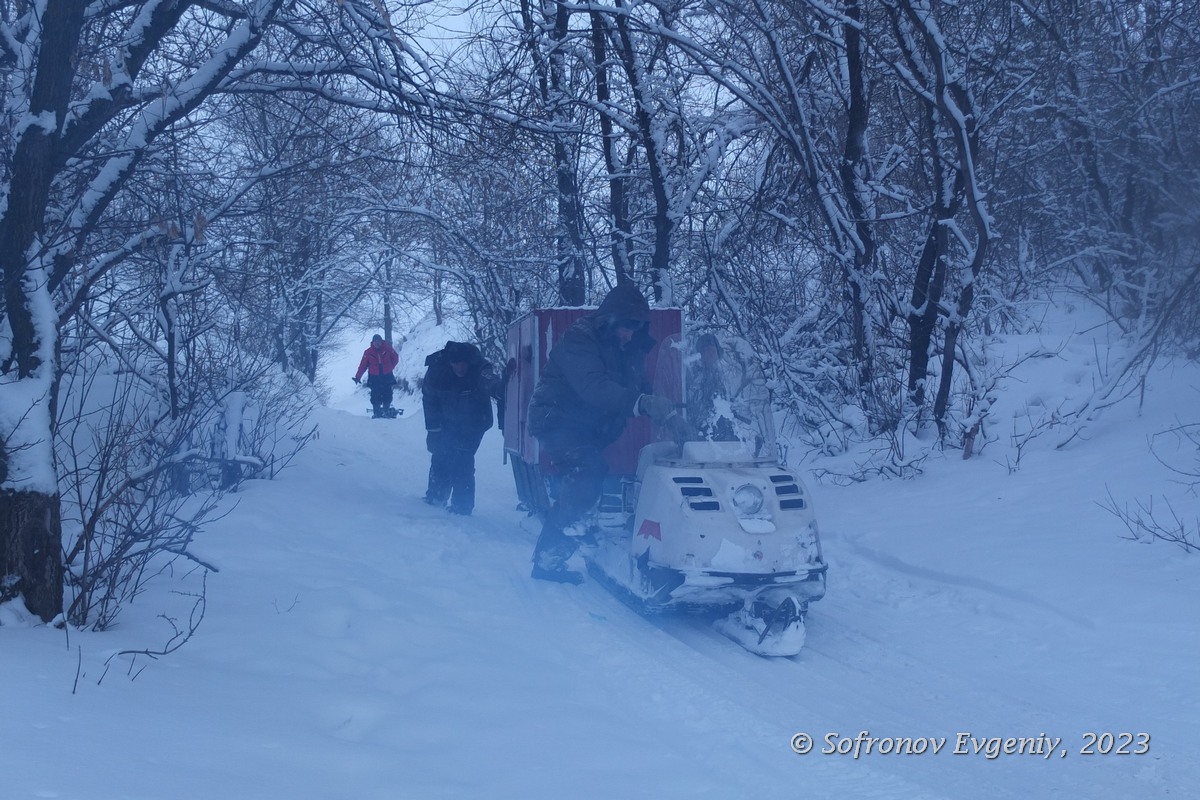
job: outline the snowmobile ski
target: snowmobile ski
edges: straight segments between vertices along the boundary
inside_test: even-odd
[[[732,614],[714,622],[714,628],[749,651],[761,656],[782,657],[799,655],[805,642],[806,631],[804,623],[808,603],[789,594],[772,607],[770,601],[760,598],[748,600],[745,606]]]

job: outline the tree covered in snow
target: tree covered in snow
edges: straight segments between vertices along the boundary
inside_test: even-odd
[[[592,299],[615,280],[630,279],[688,310],[690,318],[734,329],[755,343],[797,428],[826,447],[842,447],[849,436],[884,436],[893,440],[891,459],[904,463],[903,439],[911,433],[969,452],[985,444],[992,392],[1010,366],[992,361],[987,346],[991,333],[1024,325],[1019,302],[1052,286],[1068,286],[1104,303],[1114,317],[1162,342],[1167,326],[1178,344],[1195,338],[1194,144],[1183,132],[1195,119],[1194,4],[1166,4],[1143,10],[1104,0],[1082,3],[982,2],[948,4],[923,0],[776,3],[696,0],[677,3],[619,2],[586,7],[498,3],[472,46],[463,92],[482,97],[531,142],[545,141],[541,187],[557,189],[556,238],[539,252],[558,266],[562,299],[577,296],[561,282],[564,263],[582,263]]]
[[[249,304],[213,278],[222,262],[245,262],[249,243],[234,239],[226,225],[265,181],[290,166],[253,149],[224,131],[235,96],[296,93],[393,114],[421,104],[403,38],[381,4],[263,1],[216,3],[163,0],[126,3],[18,0],[0,5],[0,67],[2,71],[4,147],[0,245],[5,294],[0,316],[0,570],[5,598],[21,593],[29,609],[48,621],[63,611],[64,545],[77,598],[90,592],[92,558],[113,525],[134,532],[159,525],[171,512],[141,511],[161,502],[157,479],[221,446],[226,470],[267,467],[246,440],[264,441],[271,425],[290,419],[287,403],[259,412],[273,417],[253,432],[233,409],[287,377],[242,344],[272,319],[247,328]],[[73,623],[103,620],[104,612],[87,600],[71,606]],[[177,539],[159,550],[179,557],[187,554]],[[197,442],[204,428],[227,435]],[[280,286],[276,294],[292,299],[293,286]],[[317,332],[319,323],[302,317],[300,323]],[[120,545],[142,550],[145,538]],[[98,375],[82,388],[81,374]]]
[[[348,319],[390,322],[401,305],[462,316],[494,358],[510,322],[533,306],[592,303],[617,282],[632,282],[705,328],[732,330],[751,344],[794,433],[827,452],[864,437],[887,441],[880,469],[909,471],[912,441],[976,452],[990,440],[988,410],[1008,368],[988,353],[992,333],[1029,328],[1022,301],[1065,288],[1101,305],[1128,335],[1130,347],[1079,407],[1059,410],[1075,436],[1095,413],[1124,396],[1162,352],[1200,353],[1198,116],[1200,7],[1187,1],[1132,5],[1114,0],[795,0],[615,0],[583,6],[554,0],[489,0],[463,8],[394,0],[133,0],[0,0],[0,128],[4,132],[0,216],[0,600],[17,595],[47,621],[61,613],[65,573],[71,622],[105,624],[145,574],[148,536],[159,552],[182,557],[211,495],[252,474],[268,474],[305,435],[303,416],[329,335]]]

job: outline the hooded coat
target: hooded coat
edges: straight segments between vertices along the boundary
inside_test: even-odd
[[[579,319],[567,329],[551,351],[530,403],[528,421],[530,434],[542,439],[549,437],[604,447],[619,438],[629,417],[635,415],[639,396],[649,391],[644,362],[654,343],[647,330],[650,317],[649,305],[640,291],[630,284],[620,284],[608,294],[595,312]],[[622,347],[617,334],[618,322],[631,320],[640,324],[629,344]]]
[[[432,354],[426,358],[427,371],[422,386],[422,395],[425,423],[427,430],[441,430],[467,441],[478,441],[493,424],[492,396],[498,382],[491,363],[484,360],[479,349],[473,344],[450,341],[443,349]],[[466,374],[460,378],[451,367],[451,362],[465,362],[468,366]]]

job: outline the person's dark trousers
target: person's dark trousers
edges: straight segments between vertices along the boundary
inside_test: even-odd
[[[391,406],[393,395],[394,379],[392,375],[368,375],[368,384],[370,391],[370,399],[373,411],[373,416],[377,417],[384,416],[384,411]]]
[[[550,435],[539,440],[552,462],[558,469],[561,477],[556,500],[546,516],[534,553],[534,560],[537,565],[548,570],[560,569],[577,547],[577,538],[564,535],[563,530],[581,518],[600,498],[608,469],[600,447],[590,443],[582,443],[567,437]]]
[[[448,499],[451,513],[472,514],[475,502],[475,455],[478,449],[481,436],[459,436],[443,432],[435,437],[435,442],[430,449],[431,457],[426,502],[435,505],[443,505]]]

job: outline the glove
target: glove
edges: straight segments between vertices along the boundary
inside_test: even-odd
[[[361,379],[358,377],[353,377],[352,379],[355,384],[361,385]]]
[[[427,449],[431,454],[439,447],[441,439],[441,429],[431,429],[427,431],[427,437],[426,441],[427,445]]]
[[[638,409],[641,414],[647,416],[655,423],[659,425],[665,424],[666,420],[676,413],[674,405],[671,401],[663,397],[656,395],[642,394],[638,402]]]
[[[663,426],[674,442],[681,447],[686,442],[694,438],[691,426],[684,417],[677,413],[673,413],[663,424]]]

